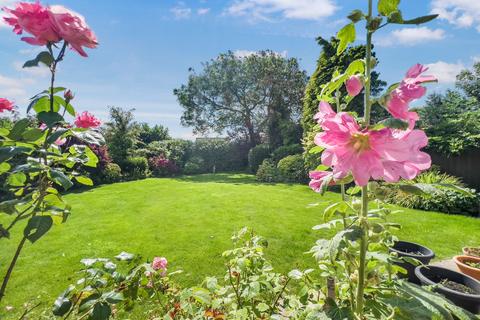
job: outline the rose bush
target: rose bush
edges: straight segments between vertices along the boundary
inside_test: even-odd
[[[0,128],[0,175],[6,176],[5,183],[13,198],[5,201],[3,197],[0,203],[0,213],[7,215],[6,225],[0,225],[0,238],[3,242],[9,239],[20,239],[15,251],[7,266],[0,289],[0,302],[5,295],[17,261],[27,242],[34,243],[44,236],[55,224],[65,222],[71,213],[71,208],[61,196],[62,191],[70,189],[73,185],[73,181],[86,185],[92,185],[92,180],[80,173],[82,167],[95,167],[99,159],[87,145],[99,145],[103,143],[103,137],[93,129],[101,123],[94,116],[86,112],[78,115],[70,102],[74,96],[67,88],[55,86],[55,76],[58,64],[63,60],[68,46],[85,56],[82,46],[94,48],[97,44],[94,34],[85,23],[83,17],[62,7],[44,7],[38,2],[17,4],[15,8],[5,8],[6,15],[5,21],[12,26],[16,34],[29,33],[32,37],[21,38],[27,43],[47,47],[36,58],[25,63],[24,68],[37,66],[41,63],[49,68],[51,74],[50,87],[34,96],[26,110],[28,115],[35,113],[35,117],[25,118],[15,121],[12,128]],[[0,101],[0,112],[13,111],[13,103],[3,97]],[[19,236],[10,236],[19,226],[24,226]],[[73,126],[65,119],[66,114],[76,118]],[[2,259],[6,259],[6,255],[2,254]]]

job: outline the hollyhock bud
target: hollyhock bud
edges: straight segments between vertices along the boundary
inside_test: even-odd
[[[14,103],[4,98],[0,98],[0,113],[4,112],[5,111],[13,111],[14,107]]]
[[[74,122],[77,127],[82,128],[94,128],[100,126],[101,122],[95,117],[93,115],[86,111],[84,111],[84,112],[78,115],[77,116]]]
[[[356,75],[353,75],[347,80],[345,84],[347,92],[349,96],[354,97],[358,95],[361,91],[363,88],[363,84],[360,77]]]
[[[166,258],[164,257],[155,257],[153,260],[152,264],[152,268],[155,270],[161,270],[161,269],[165,270],[167,267],[168,262]]]
[[[72,90],[67,89],[69,90],[67,90],[64,92],[64,96],[65,100],[66,100],[70,101],[74,99],[74,94],[70,91]]]

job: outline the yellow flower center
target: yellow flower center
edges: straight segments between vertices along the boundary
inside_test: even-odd
[[[368,134],[358,133],[356,133],[352,135],[350,142],[350,144],[357,153],[370,149],[369,138]]]

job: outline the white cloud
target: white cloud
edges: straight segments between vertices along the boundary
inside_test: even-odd
[[[30,78],[14,78],[6,76],[0,74],[0,91],[3,97],[14,101],[18,104],[23,104],[27,102],[29,97],[26,88],[31,85],[35,83],[35,80]]]
[[[330,16],[334,14],[338,8],[335,4],[334,0],[235,0],[236,1],[226,9],[226,13],[230,15],[247,17],[251,21],[260,20],[271,21],[271,15],[276,14],[281,14],[284,18],[291,19],[316,20]]]
[[[173,13],[174,17],[179,20],[182,19],[188,19],[191,17],[192,9],[188,7],[185,6],[185,3],[181,2],[179,2],[178,5],[170,9],[170,12]]]
[[[392,31],[389,35],[379,39],[378,44],[380,46],[386,46],[405,45],[410,46],[422,43],[443,40],[445,37],[445,31],[442,29],[431,29],[427,27],[413,27],[411,28],[404,28]]]
[[[235,52],[234,50],[234,55],[238,58],[244,58],[253,55],[258,54],[259,51],[243,50],[236,50]],[[285,49],[284,51],[280,52],[275,52],[275,54],[281,57],[287,57],[288,53]]]
[[[45,66],[41,64],[37,67],[23,68],[23,63],[19,61],[17,61],[13,63],[13,65],[16,71],[24,73],[30,75],[34,77],[43,77],[41,78],[48,76],[50,73],[49,69]]]
[[[205,15],[209,13],[210,12],[210,8],[200,8],[197,10],[197,14],[200,15]]]
[[[442,61],[437,61],[437,62],[425,65],[429,68],[428,73],[429,74],[436,76],[440,84],[453,84],[456,80],[456,75],[462,70],[466,69],[465,65],[461,62],[453,63],[449,63]]]
[[[439,18],[447,20],[450,23],[458,27],[470,27],[475,26],[480,33],[480,1],[476,0],[432,0],[432,8],[431,12],[435,14],[439,14]]]

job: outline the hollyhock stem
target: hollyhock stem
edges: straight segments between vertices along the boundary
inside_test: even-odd
[[[360,242],[359,267],[358,268],[358,278],[356,306],[356,314],[359,319],[364,319],[364,301],[365,279],[366,258],[366,254],[368,250],[368,224],[367,220],[368,210],[368,190],[367,186],[362,186],[362,203],[361,210],[359,214],[359,223],[363,233]],[[364,120],[367,127],[370,123],[371,102],[370,99],[371,89],[371,59],[372,55],[371,51],[372,39],[372,31],[367,29],[366,53],[365,84]],[[372,0],[368,0],[368,11],[367,24],[372,17]]]
[[[340,97],[341,94],[339,90],[337,89],[335,97],[336,97],[336,109],[337,113],[339,113],[343,110],[341,110]],[[340,184],[341,192],[341,197],[342,201],[345,201],[346,199],[345,184],[343,183]]]

